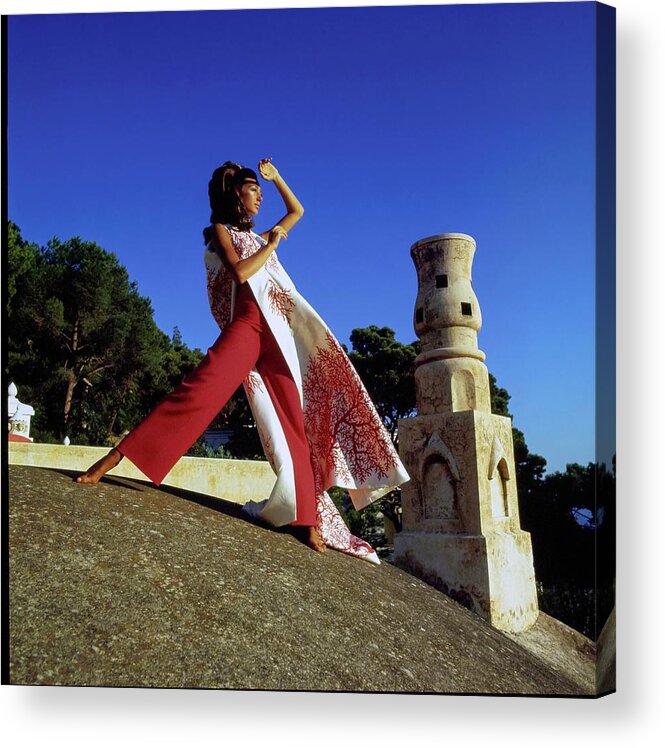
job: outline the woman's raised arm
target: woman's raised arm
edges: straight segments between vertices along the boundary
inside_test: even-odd
[[[287,212],[274,226],[280,226],[287,232],[302,218],[304,211],[303,207],[277,170],[275,166],[271,163],[271,159],[267,158],[260,161],[258,165],[259,172],[264,180],[274,182],[276,187],[283,199]],[[267,231],[260,234],[264,239],[268,240],[271,231]]]

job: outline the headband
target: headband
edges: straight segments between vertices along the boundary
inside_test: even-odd
[[[248,168],[242,168],[237,171],[231,178],[231,186],[240,186],[245,183],[250,182],[259,183],[257,175],[252,169]]]

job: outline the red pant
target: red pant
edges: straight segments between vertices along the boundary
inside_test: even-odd
[[[158,486],[172,467],[197,439],[227,402],[252,368],[256,367],[266,386],[285,434],[294,467],[297,518],[293,525],[316,525],[316,505],[314,480],[299,394],[282,353],[254,298],[250,286],[246,283],[238,287],[233,319],[209,350],[199,366],[136,427],[116,447]]]

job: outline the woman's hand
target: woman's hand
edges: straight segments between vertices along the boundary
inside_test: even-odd
[[[261,177],[267,181],[273,181],[279,177],[279,173],[275,166],[271,162],[271,157],[260,160],[258,165],[258,169]]]
[[[288,237],[287,231],[280,225],[278,224],[270,230],[269,235],[268,243],[273,244],[276,249],[281,239],[285,239],[285,241]]]
[[[271,162],[272,158],[266,158],[259,161],[258,169],[262,178],[273,182],[284,201],[287,212],[278,222],[275,228],[282,228],[285,232],[289,230],[302,218],[305,210],[286,183],[284,179]],[[264,232],[261,234],[262,238],[272,241],[273,233],[274,229],[269,232]],[[287,238],[285,233],[284,236],[278,238]]]

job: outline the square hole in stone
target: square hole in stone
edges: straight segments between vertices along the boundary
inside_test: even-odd
[[[472,316],[472,308],[471,303],[465,302],[461,302],[461,307],[462,315],[468,316]]]
[[[436,287],[439,288],[444,288],[448,286],[448,281],[446,273],[441,275],[436,275],[435,277]]]
[[[417,308],[416,311],[415,317],[416,323],[419,323],[423,322],[423,308]]]

